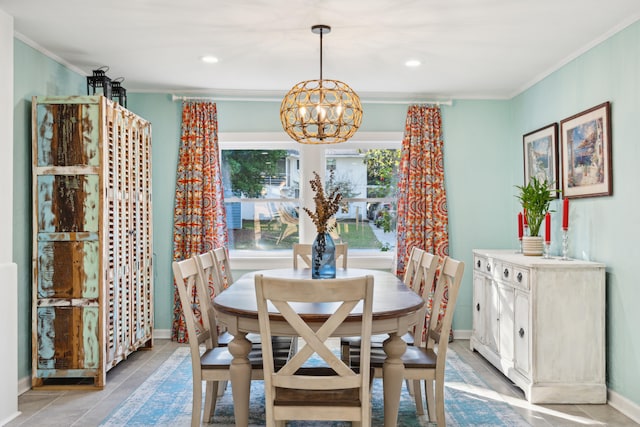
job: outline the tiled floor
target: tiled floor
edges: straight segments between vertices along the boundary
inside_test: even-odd
[[[96,426],[174,351],[178,344],[165,340],[154,340],[154,348],[150,351],[139,351],[131,355],[127,361],[113,368],[108,374],[105,388],[99,391],[77,390],[72,391],[30,390],[19,397],[19,409],[23,414],[6,426],[50,426],[63,427],[72,426],[83,427]],[[479,355],[470,351],[468,340],[456,340],[451,346],[462,359],[472,366],[489,386],[506,400],[533,426],[635,426],[639,425],[608,405],[531,405],[525,400],[522,392],[512,384]]]

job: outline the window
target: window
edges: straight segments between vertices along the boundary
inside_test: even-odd
[[[366,253],[383,253],[392,249],[396,243],[395,223],[397,178],[397,169],[399,161],[401,135],[394,134],[395,138],[381,141],[379,135],[370,141],[352,141],[339,145],[315,146],[302,145],[291,141],[272,141],[273,135],[261,140],[260,135],[244,136],[235,141],[226,140],[230,135],[220,134],[222,172],[230,242],[230,250],[237,252],[251,251],[252,256],[272,255],[288,250],[304,235],[309,242],[315,234],[315,229],[301,229],[301,216],[306,216],[300,206],[312,207],[312,196],[308,187],[314,171],[325,171],[327,189],[338,185],[348,206],[348,211],[336,214],[336,226],[332,233],[335,240],[349,243],[350,250]]]
[[[223,186],[225,190],[225,202],[230,249],[243,250],[268,250],[289,249],[298,241],[299,179],[299,151],[291,149],[266,148],[254,149],[226,149],[221,149]]]

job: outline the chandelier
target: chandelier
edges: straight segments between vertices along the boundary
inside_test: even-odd
[[[322,76],[322,46],[323,34],[327,34],[331,31],[331,27],[326,25],[314,25],[311,29],[313,33],[320,35],[320,79],[303,81],[295,85],[285,96],[281,104],[280,111],[281,122],[284,129],[290,137],[300,143],[309,144],[327,144],[345,142],[356,132],[362,122],[362,109],[359,97],[347,84],[337,80],[325,80]]]

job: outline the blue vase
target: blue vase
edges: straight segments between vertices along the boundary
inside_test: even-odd
[[[323,233],[318,233],[312,245],[312,279],[327,279],[336,277],[335,245],[329,233],[325,232]]]

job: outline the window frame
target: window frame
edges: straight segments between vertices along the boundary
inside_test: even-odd
[[[294,149],[300,151],[300,164],[301,183],[309,180],[314,169],[324,173],[326,161],[325,149],[335,148],[366,149],[385,149],[392,148],[401,149],[403,132],[357,132],[348,142],[338,145],[320,145],[300,144],[292,140],[283,132],[219,132],[218,136],[219,150],[264,149],[266,143],[270,149]],[[229,248],[232,269],[242,271],[253,271],[258,269],[281,268],[291,267],[291,251],[263,251],[237,250]],[[349,254],[349,263],[351,267],[361,268],[394,269],[395,251],[385,252],[377,250],[359,250]],[[311,221],[303,217],[300,224],[300,241],[308,241],[316,234]],[[313,196],[310,191],[304,192],[301,187],[299,202],[301,206],[311,205]]]

